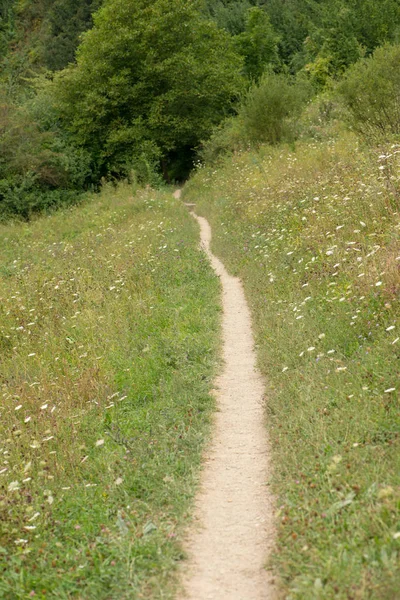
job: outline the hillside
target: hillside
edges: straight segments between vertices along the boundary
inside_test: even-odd
[[[80,207],[29,223],[0,226],[0,256],[1,442],[2,462],[0,466],[0,597],[9,600],[32,598],[171,598],[177,564],[181,555],[180,537],[196,482],[200,454],[209,429],[209,418],[215,402],[208,394],[218,355],[218,283],[198,247],[197,228],[185,209],[169,193],[137,192],[128,186],[115,190],[112,186]]]
[[[342,133],[323,142],[301,141],[293,147],[261,147],[258,152],[244,152],[225,159],[217,166],[200,168],[185,188],[185,200],[196,203],[196,210],[209,218],[214,234],[213,251],[242,279],[253,314],[260,368],[268,381],[266,395],[267,427],[271,439],[274,469],[274,491],[277,496],[278,543],[271,562],[279,574],[286,598],[395,598],[400,585],[399,557],[400,529],[399,513],[400,483],[399,355],[400,225],[397,153],[377,159],[376,154],[360,146],[355,136]]]
[[[178,599],[217,600],[394,600],[400,590],[400,419],[399,412],[400,304],[400,0],[7,0],[0,0],[0,453],[0,599],[123,600]]]

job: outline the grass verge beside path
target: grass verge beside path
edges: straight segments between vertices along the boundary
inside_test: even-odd
[[[129,187],[110,188],[91,203],[26,224],[0,225],[0,348],[1,438],[0,491],[0,599],[48,598],[93,600],[135,598],[171,598],[175,565],[181,556],[180,533],[195,486],[204,439],[207,435],[213,403],[209,393],[218,353],[219,315],[219,284],[199,247],[197,226],[182,205],[168,193],[140,192],[133,197]]]
[[[280,577],[284,597],[295,599],[395,599],[400,593],[400,419],[399,410],[400,306],[400,223],[396,174],[398,164],[380,166],[377,157],[363,153],[351,135],[325,143],[299,143],[295,150],[262,148],[259,153],[236,155],[216,169],[201,168],[185,188],[184,199],[196,203],[196,211],[208,218],[213,226],[215,252],[243,281],[252,308],[261,369],[271,385],[268,394],[268,421],[275,467],[274,490],[278,498],[278,544],[272,560]]]

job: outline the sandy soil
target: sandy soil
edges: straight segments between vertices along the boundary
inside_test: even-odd
[[[273,501],[268,489],[269,471],[268,445],[264,420],[263,398],[264,388],[262,379],[257,371],[250,315],[240,280],[228,275],[223,265],[210,251],[211,230],[206,220],[192,213],[200,224],[202,245],[222,283],[223,293],[223,341],[224,369],[216,383],[218,407],[216,416],[212,443],[206,455],[200,490],[196,503],[195,520],[186,545],[189,558],[183,567],[183,593],[180,599],[201,600],[268,600],[275,597],[272,579],[264,569],[274,539],[273,510]]]

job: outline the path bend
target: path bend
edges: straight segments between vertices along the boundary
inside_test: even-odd
[[[183,599],[194,600],[271,600],[275,597],[273,581],[264,568],[274,541],[273,500],[269,491],[270,468],[263,402],[264,390],[263,380],[257,370],[250,313],[240,280],[229,275],[223,265],[210,251],[211,231],[208,221],[192,212],[200,226],[202,246],[221,281],[223,297],[223,348],[224,368],[216,383],[218,410],[216,414],[212,443],[206,454],[200,489],[196,502],[195,522],[186,545],[189,558],[185,565]]]

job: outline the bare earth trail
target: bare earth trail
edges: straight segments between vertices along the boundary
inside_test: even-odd
[[[211,230],[206,220],[192,213],[200,224],[202,245],[215,271],[220,278],[223,291],[223,348],[224,368],[216,383],[218,408],[215,421],[212,446],[208,449],[201,481],[201,489],[196,501],[195,524],[186,545],[189,559],[184,565],[184,598],[194,600],[272,600],[275,596],[271,579],[264,568],[274,540],[273,503],[267,485],[270,475],[267,438],[264,420],[263,398],[264,388],[262,377],[257,373],[250,314],[240,280],[229,276],[223,265],[210,251]]]

